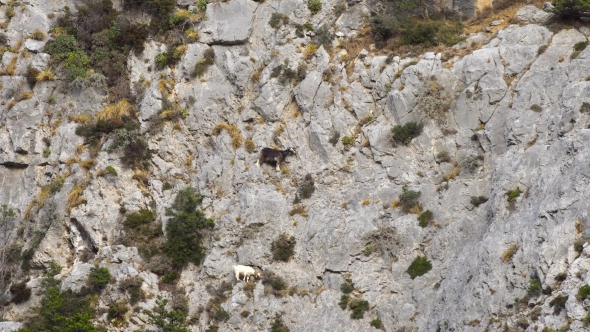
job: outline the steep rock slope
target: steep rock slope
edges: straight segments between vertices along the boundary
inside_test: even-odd
[[[361,25],[354,25],[367,9],[361,4],[351,5],[337,18],[331,10],[337,2],[325,2],[322,12],[312,17],[302,1],[264,2],[236,0],[208,4],[200,41],[189,45],[179,65],[157,71],[154,58],[165,47],[151,40],[142,53],[128,58],[129,78],[138,97],[139,118],[152,155],[148,174],[128,169],[122,161],[126,156],[110,150],[107,142],[94,158],[76,131],[75,115],[93,115],[106,106],[106,92],[99,84],[75,91],[59,80],[36,83],[32,97],[8,106],[25,88],[27,65],[47,68],[49,57],[29,39],[23,44],[30,52],[4,53],[2,63],[5,69],[16,55],[15,75],[1,75],[4,103],[0,115],[0,202],[14,208],[19,216],[12,221],[10,242],[39,228],[44,234],[31,261],[31,280],[26,284],[35,291],[41,288],[41,273],[52,261],[62,266],[62,289],[80,290],[94,262],[107,267],[116,280],[101,293],[96,306],[104,311],[115,301],[129,301],[118,285],[129,276],[140,276],[147,299],[136,306],[143,309],[153,309],[157,295],[171,298],[174,294],[153,272],[134,246],[121,245],[125,215],[149,207],[165,225],[169,217],[165,213],[179,190],[190,184],[205,196],[202,208],[217,224],[206,236],[207,255],[201,266],[184,269],[176,287],[188,299],[192,330],[205,330],[212,318],[202,310],[213,296],[210,288],[232,281],[231,295],[220,305],[231,315],[218,325],[224,331],[260,331],[268,329],[277,313],[292,331],[375,331],[368,323],[378,317],[386,330],[451,331],[503,330],[506,326],[528,329],[569,325],[572,331],[584,331],[585,302],[576,298],[579,287],[589,282],[590,248],[577,253],[574,242],[588,235],[587,195],[588,150],[584,143],[590,134],[586,102],[590,104],[590,49],[571,57],[576,44],[588,38],[572,28],[554,33],[539,25],[512,25],[494,36],[474,35],[452,51],[405,59],[363,51],[358,55],[321,47],[309,58],[304,54],[312,36],[299,37],[291,24],[273,30],[267,25],[272,13],[288,14],[292,24],[334,22],[337,35],[354,36]],[[274,272],[295,288],[280,297],[259,282],[251,292],[235,281],[231,266],[237,262]],[[48,31],[50,14],[66,5],[31,1],[16,13],[6,31],[22,32],[30,19],[43,24],[32,28]],[[256,168],[257,151],[266,146],[297,147],[298,152],[280,173],[267,164]],[[358,321],[338,306],[342,282],[354,282],[356,296],[368,301],[371,309]],[[395,202],[405,189],[419,191],[422,209],[433,211],[434,221],[420,228],[415,214],[402,212]],[[272,261],[271,244],[281,233],[296,237],[295,256],[288,263]],[[189,114],[176,122],[165,122],[156,130],[152,129],[153,116],[161,111],[163,98],[179,103]],[[424,123],[423,133],[406,145],[392,143],[391,127],[412,121]],[[149,327],[149,317],[139,309],[127,314],[128,326],[109,325],[106,312],[95,319],[115,332]],[[298,188],[308,173],[315,181],[315,193],[300,203],[306,212],[293,213]],[[27,303],[7,306],[3,319],[19,321],[40,301],[35,294]],[[424,256],[433,264],[430,272],[412,279],[406,271],[414,258]],[[209,48],[215,51],[214,63],[200,79],[190,75]],[[297,70],[304,62],[308,72],[300,82],[281,80],[279,65]],[[234,144],[235,131],[215,129],[235,125],[241,136],[254,142],[255,152]],[[530,278],[538,278],[545,293],[526,297]],[[555,315],[551,301],[560,295],[568,297],[564,310]],[[63,177],[63,185],[43,199],[43,189],[59,180]],[[107,165],[116,168],[118,176],[98,176]],[[507,192],[519,188],[523,193],[508,203]],[[476,207],[470,199],[481,195],[489,200]],[[9,44],[15,46],[22,36],[9,34]],[[468,49],[482,40],[484,45],[465,56]],[[337,138],[352,137],[353,144]]]

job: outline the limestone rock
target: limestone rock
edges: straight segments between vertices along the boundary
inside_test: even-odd
[[[546,11],[544,6],[543,10],[539,9],[533,5],[528,5],[519,9],[516,14],[516,18],[523,23],[543,23],[550,19],[554,15]]]

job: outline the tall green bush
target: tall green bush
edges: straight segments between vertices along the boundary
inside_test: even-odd
[[[553,12],[560,18],[565,19],[569,18],[573,18],[590,17],[590,0],[555,0],[554,3],[554,7]]]
[[[166,241],[163,247],[163,251],[171,260],[173,265],[177,268],[183,268],[190,262],[199,265],[205,254],[204,249],[201,244],[202,230],[206,228],[214,228],[214,221],[206,216],[198,207],[202,202],[203,198],[194,188],[189,186],[178,193],[172,206],[166,211],[166,215],[171,217],[166,226]]]

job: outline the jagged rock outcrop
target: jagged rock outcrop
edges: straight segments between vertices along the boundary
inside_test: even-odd
[[[129,326],[111,326],[105,314],[94,320],[116,331],[148,327],[149,318],[141,309],[153,309],[158,295],[170,299],[175,296],[131,243],[122,243],[124,216],[148,207],[165,226],[168,221],[167,210],[179,190],[190,184],[204,195],[204,212],[215,219],[215,226],[204,239],[207,253],[202,265],[184,268],[176,286],[188,302],[192,331],[207,329],[211,319],[202,309],[213,296],[210,289],[225,281],[232,284],[231,295],[220,305],[231,317],[219,327],[225,331],[265,331],[278,313],[291,331],[376,331],[368,323],[378,317],[387,331],[500,331],[506,326],[534,329],[569,327],[571,331],[584,331],[587,302],[576,298],[579,287],[590,282],[590,249],[573,246],[577,240],[589,237],[588,184],[590,89],[590,48],[574,54],[574,46],[589,39],[575,28],[553,32],[541,25],[511,25],[494,35],[475,34],[455,48],[411,58],[379,55],[368,47],[345,62],[334,48],[319,47],[314,54],[304,54],[313,36],[297,36],[292,25],[274,29],[267,25],[272,13],[287,13],[294,24],[332,22],[344,38],[363,28],[354,20],[367,11],[362,2],[351,5],[337,18],[332,10],[337,1],[326,1],[321,12],[311,17],[304,2],[234,0],[208,4],[200,41],[188,44],[181,61],[173,67],[156,70],[155,56],[167,48],[151,39],[142,53],[128,55],[129,80],[136,96],[141,129],[151,152],[147,174],[125,166],[125,154],[106,143],[94,154],[76,131],[75,115],[94,116],[106,106],[105,91],[98,87],[74,90],[61,80],[38,82],[32,88],[33,97],[16,101],[16,96],[25,90],[27,65],[46,69],[50,59],[39,44],[29,39],[23,43],[29,54],[4,52],[2,69],[17,55],[15,75],[1,75],[0,142],[0,202],[17,210],[8,242],[17,239],[19,226],[26,231],[48,227],[31,261],[31,289],[41,288],[42,271],[52,261],[61,266],[62,289],[81,290],[94,263],[107,267],[114,278],[97,299],[97,308],[104,313],[113,302],[130,300],[118,287],[125,278],[139,277],[146,297],[128,316]],[[259,282],[252,291],[234,281],[232,263],[255,266],[281,276],[292,289],[281,298]],[[48,32],[51,13],[62,10],[66,2],[31,1],[9,24],[8,43],[14,45],[25,35],[15,25],[40,15],[35,27]],[[255,166],[259,149],[270,146],[299,148],[281,173],[269,165]],[[358,321],[338,306],[344,281],[354,282],[355,296],[368,301],[371,309]],[[420,191],[421,210],[431,210],[435,220],[421,228],[414,214],[401,212],[398,199],[407,189]],[[296,237],[295,255],[287,262],[272,261],[271,244],[281,233]],[[423,133],[406,145],[392,141],[391,127],[412,121],[423,123]],[[152,129],[165,99],[178,103],[189,115]],[[27,303],[7,306],[2,319],[21,320],[40,299],[35,294]],[[315,193],[301,202],[298,214],[293,208],[301,183],[308,173],[315,182]],[[407,270],[416,257],[425,257],[433,264],[430,272],[412,279]],[[220,124],[232,126],[255,145],[254,151],[235,145],[230,130],[216,130]],[[548,16],[525,6],[517,15],[522,22],[540,22]],[[214,61],[200,78],[192,72],[208,50],[214,50]],[[531,278],[537,278],[546,293],[527,295]],[[280,78],[286,68],[294,71],[305,68],[305,78]],[[555,315],[551,300],[567,295],[564,310]],[[20,324],[1,322],[0,330],[14,331]],[[118,171],[116,176],[98,173],[109,165]],[[509,202],[507,192],[518,188],[523,192]],[[488,200],[479,205],[471,199],[482,196]]]

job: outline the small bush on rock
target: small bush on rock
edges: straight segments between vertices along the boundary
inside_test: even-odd
[[[400,193],[399,200],[399,205],[404,213],[409,213],[412,208],[419,204],[418,201],[419,196],[420,197],[421,193],[420,191],[416,191],[407,189],[407,187],[403,187],[403,191],[401,195]]]
[[[283,321],[281,317],[277,314],[274,321],[273,325],[271,327],[270,331],[273,332],[288,332],[291,330],[286,326],[285,326]]]
[[[338,304],[342,310],[346,310],[346,309],[348,305],[349,300],[349,296],[347,295],[342,295],[340,300]]]
[[[577,295],[580,299],[584,300],[590,298],[590,285],[585,285],[580,287]]]
[[[519,197],[522,192],[522,191],[518,186],[517,188],[513,190],[508,190],[506,193],[508,203],[513,201],[518,197]]]
[[[111,276],[110,272],[109,272],[108,268],[104,267],[100,267],[97,263],[95,266],[90,269],[90,273],[88,279],[88,286],[93,289],[97,290],[101,290],[109,283]]]
[[[11,285],[10,289],[9,289],[12,296],[11,302],[17,304],[19,304],[25,302],[30,298],[31,294],[31,289],[26,287],[26,282],[22,282]]]
[[[350,300],[349,306],[352,311],[351,316],[352,319],[361,319],[364,317],[364,313],[369,310],[369,305],[368,301],[356,298],[351,301]]]
[[[416,277],[424,275],[432,269],[432,264],[428,261],[426,257],[419,256],[411,263],[406,272],[410,275],[411,279],[415,279]]]
[[[370,322],[370,326],[372,326],[376,328],[377,329],[384,329],[382,321],[378,318],[376,318]]]
[[[293,236],[290,237],[285,234],[281,234],[271,245],[271,251],[273,255],[273,261],[279,261],[288,262],[290,258],[294,255],[294,250],[296,243],[295,237]]]
[[[215,53],[213,49],[211,48],[210,48],[205,51],[203,55],[203,59],[196,64],[193,73],[194,76],[199,77],[203,76],[206,72],[209,67],[214,64]]]
[[[340,287],[340,289],[344,294],[348,294],[352,292],[354,289],[354,283],[342,283]]]
[[[166,242],[163,248],[164,253],[171,259],[173,265],[177,268],[182,268],[190,262],[197,265],[200,263],[205,254],[204,249],[201,244],[201,230],[214,227],[214,221],[206,216],[198,207],[202,202],[203,198],[195,189],[189,186],[178,193],[171,208],[167,209],[166,214],[171,217],[166,227]]]
[[[537,296],[539,296],[541,293],[541,285],[539,284],[539,280],[535,278],[533,278],[529,280],[529,286],[527,290],[527,294],[532,297]]]
[[[168,300],[160,298],[162,296],[158,296],[156,303],[156,307],[151,311],[145,311],[149,318],[150,323],[158,328],[163,331],[180,332],[189,332],[188,323],[186,319],[188,313],[178,310],[167,310],[166,307]]]
[[[429,223],[433,220],[433,213],[429,210],[427,210],[423,212],[418,216],[419,226],[424,228],[427,227]]]
[[[345,148],[348,148],[354,145],[355,144],[355,140],[353,137],[349,136],[345,136],[341,138],[341,141]]]
[[[303,181],[300,185],[298,189],[298,193],[297,197],[301,199],[307,199],[311,198],[312,194],[314,193],[315,189],[314,181],[311,174],[309,172],[305,177]]]
[[[124,303],[118,302],[117,303],[113,303],[109,308],[107,312],[107,319],[110,321],[116,320],[122,322],[124,319],[125,314],[129,309]]]
[[[423,126],[415,122],[409,122],[404,125],[395,125],[392,129],[393,138],[394,142],[400,143],[406,145],[410,143],[413,138],[417,137],[421,134]]]
[[[322,8],[322,2],[319,0],[310,0],[308,3],[308,8],[312,14],[313,15],[317,14]]]

